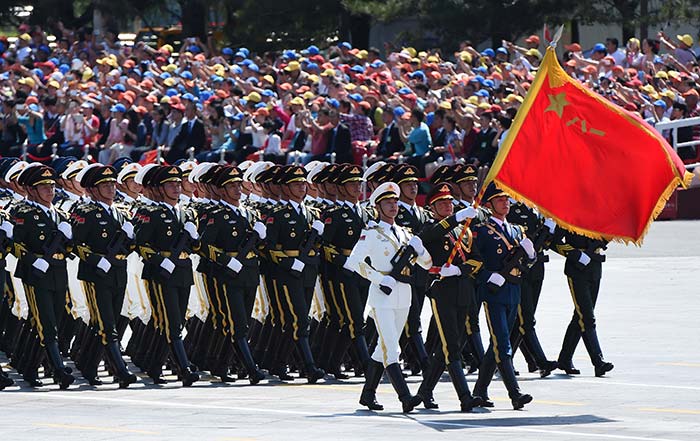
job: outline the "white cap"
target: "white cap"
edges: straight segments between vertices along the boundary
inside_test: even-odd
[[[85,165],[81,167],[77,167],[81,170],[76,174],[75,179],[80,183],[82,179],[89,169],[102,166],[102,164],[100,163],[94,163],[87,165],[87,162],[83,161]],[[63,176],[68,176],[68,172],[75,163],[74,162],[61,176],[62,178],[67,179],[67,178]]]
[[[153,168],[154,167],[158,167],[158,164],[153,163],[149,163],[141,168],[137,173],[133,180],[139,185],[143,185],[143,179],[147,171]]]
[[[386,164],[384,161],[378,161],[370,166],[364,173],[362,178],[366,181],[368,177],[375,173],[379,168]]]
[[[18,178],[22,171],[30,165],[24,161],[19,161],[12,166],[7,172],[3,178],[7,181],[10,181]],[[42,165],[39,163],[33,163],[35,164]]]
[[[238,165],[239,171],[240,169],[243,173],[244,172],[252,166],[255,162],[250,160],[245,160]]]
[[[257,162],[248,168],[244,174],[243,179],[252,183],[256,183],[256,179],[259,174],[273,166],[273,163],[268,161],[260,161],[262,162]]]
[[[191,183],[199,183],[199,178],[208,170],[212,167],[216,165],[215,163],[211,162],[202,162],[204,163],[197,164],[192,170],[187,180]]]
[[[60,176],[61,178],[65,179],[69,179],[68,177],[72,174],[79,170],[81,170],[88,166],[88,163],[84,160],[78,160],[73,162],[72,162]],[[79,171],[75,178],[79,181],[82,176]],[[98,166],[102,164],[96,163]]]
[[[129,174],[134,172],[138,173],[143,167],[138,163],[127,163],[122,169],[119,173],[117,177],[117,183],[123,184],[124,178]]]
[[[306,169],[307,173],[309,172],[319,164],[323,161],[313,160],[306,164],[304,167]]]
[[[400,194],[400,189],[398,184],[391,182],[387,182],[378,186],[374,191],[370,197],[370,204],[375,206],[378,200],[380,201],[388,197],[395,198],[399,198]]]
[[[326,162],[318,162],[315,167],[309,171],[306,178],[308,183],[312,183],[312,179],[326,167],[330,165],[330,163]]]
[[[185,161],[178,165],[179,169],[184,172],[185,171],[192,170],[197,166],[197,162],[189,160]]]

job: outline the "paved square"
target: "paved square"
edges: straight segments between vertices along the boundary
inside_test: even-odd
[[[642,248],[611,245],[604,268],[601,293],[596,310],[599,334],[605,357],[616,364],[607,378],[596,378],[581,343],[574,362],[583,374],[574,378],[555,374],[545,380],[527,372],[521,355],[514,360],[521,373],[521,388],[535,399],[524,411],[512,411],[501,381],[494,380],[491,395],[497,407],[468,414],[458,413],[459,403],[446,374],[435,392],[440,411],[417,410],[407,416],[400,413],[400,405],[389,383],[380,384],[378,399],[387,409],[379,413],[365,412],[357,402],[363,381],[355,379],[308,386],[302,380],[285,386],[274,382],[252,387],[243,381],[228,385],[203,381],[186,390],[175,381],[161,388],[140,383],[124,391],[111,384],[94,389],[83,382],[69,391],[59,391],[52,384],[36,391],[14,386],[0,393],[3,440],[78,440],[161,440],[170,439],[233,440],[423,439],[536,440],[667,440],[692,441],[700,438],[700,221],[656,222]],[[552,254],[537,315],[539,335],[548,358],[556,358],[573,307],[563,273],[563,259]],[[419,377],[409,378],[411,391],[417,391]],[[476,377],[468,376],[471,388]]]

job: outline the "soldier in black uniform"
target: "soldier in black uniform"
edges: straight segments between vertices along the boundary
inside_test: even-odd
[[[566,258],[565,271],[575,309],[572,319],[567,328],[558,361],[558,366],[568,374],[573,375],[581,373],[574,366],[572,360],[574,352],[580,338],[584,341],[585,346],[594,367],[595,377],[603,376],[614,368],[613,364],[604,360],[597,334],[594,310],[598,296],[602,274],[602,263],[605,259],[603,252],[607,245],[606,241],[596,240],[567,231],[553,249]]]
[[[220,207],[209,214],[208,219],[202,230],[202,243],[200,254],[206,259],[210,260],[215,274],[214,279],[220,294],[226,316],[227,334],[230,338],[229,343],[234,345],[247,370],[251,384],[257,384],[264,378],[264,374],[258,369],[248,344],[248,325],[259,280],[258,261],[256,250],[258,241],[266,238],[266,229],[263,223],[254,221],[252,213],[240,205],[242,175],[236,167],[226,166],[219,169],[211,182],[218,187],[221,200]]]
[[[539,341],[535,328],[535,313],[542,288],[545,271],[545,263],[549,260],[543,249],[538,249],[537,254],[537,260],[532,266],[524,272],[521,285],[521,297],[516,324],[511,333],[511,345],[514,352],[520,347],[526,358],[532,358],[535,364],[534,368],[539,369],[541,378],[549,376],[551,372],[557,368],[557,363],[547,359]],[[521,203],[517,203],[512,206],[507,218],[509,222],[522,226],[527,234],[535,234],[536,231],[544,226],[554,233],[556,225],[551,219],[545,219],[534,210]]]
[[[316,367],[309,343],[309,308],[318,273],[320,236],[323,232],[323,223],[315,219],[309,208],[303,206],[302,202],[306,194],[306,170],[299,166],[286,166],[280,179],[283,196],[289,202],[271,213],[266,219],[268,250],[273,264],[271,269],[274,274],[273,290],[279,309],[283,333],[278,352],[278,363],[285,363],[293,348],[292,341],[302,355],[308,383],[315,383],[325,375],[324,371]]]
[[[470,412],[474,406],[479,404],[471,395],[461,364],[462,348],[465,342],[464,326],[470,306],[477,301],[476,297],[475,276],[482,266],[482,261],[478,250],[474,244],[471,230],[462,224],[466,219],[476,217],[477,211],[472,207],[463,208],[454,215],[452,190],[449,184],[443,183],[433,188],[426,197],[426,201],[433,214],[435,222],[425,227],[420,235],[424,245],[432,258],[432,267],[429,272],[432,281],[426,295],[430,298],[433,315],[431,322],[435,324],[439,338],[439,342],[433,351],[428,372],[424,373],[424,379],[418,392],[427,408],[439,407],[433,400],[433,391],[446,367],[451,378],[461,404],[461,411]],[[448,260],[455,246],[459,246],[452,262],[448,266]],[[467,229],[464,237],[460,240],[463,227]]]
[[[142,278],[150,283],[151,298],[155,300],[152,304],[152,310],[157,312],[161,324],[161,350],[157,352],[153,365],[156,371],[149,374],[154,378],[158,378],[160,369],[167,354],[162,347],[170,347],[179,376],[185,387],[190,386],[200,378],[191,369],[181,337],[181,333],[191,286],[193,282],[192,264],[188,253],[198,248],[199,237],[192,213],[178,208],[181,176],[178,167],[167,166],[158,168],[152,179],[162,203],[140,214],[140,222],[136,232],[136,244],[144,262]]]
[[[92,348],[96,354],[87,367],[88,380],[92,383],[102,384],[97,378],[97,366],[101,357],[101,347],[104,346],[107,358],[119,382],[120,388],[125,388],[136,381],[136,376],[129,372],[121,355],[117,323],[124,300],[127,279],[126,264],[126,256],[133,250],[134,226],[126,219],[126,215],[113,205],[113,200],[116,193],[116,171],[113,167],[99,166],[89,169],[81,178],[80,183],[90,196],[91,202],[77,207],[72,214],[75,250],[80,259],[77,277],[83,284],[90,313],[92,328],[97,331],[99,346]]]
[[[404,330],[401,345],[405,361],[410,365],[413,376],[422,370],[425,374],[428,367],[428,356],[422,334],[421,321],[420,317],[425,297],[425,291],[427,287],[427,271],[419,267],[415,270],[411,284],[412,292],[412,298],[407,325]],[[411,234],[419,235],[425,225],[430,222],[429,216],[423,208],[416,205],[415,200],[418,194],[418,181],[419,175],[418,170],[415,166],[403,164],[396,167],[392,174],[391,180],[399,185],[401,191],[399,202],[399,211],[395,221],[397,225],[407,228]]]
[[[323,248],[326,265],[325,274],[330,291],[331,304],[325,306],[336,310],[335,316],[342,320],[337,325],[341,332],[328,333],[323,340],[324,350],[332,354],[327,365],[330,371],[337,378],[345,375],[339,372],[339,364],[343,356],[348,349],[349,343],[353,343],[362,367],[366,369],[370,357],[364,331],[364,311],[367,297],[360,292],[364,280],[356,273],[348,270],[343,267],[353,248],[359,239],[361,231],[366,227],[368,216],[358,203],[361,190],[362,171],[359,166],[346,164],[339,172],[335,180],[339,194],[343,199],[343,203],[336,208],[328,211],[324,216]]]
[[[74,378],[64,364],[59,350],[57,320],[64,311],[67,283],[67,277],[65,259],[71,249],[72,229],[65,214],[55,209],[52,204],[55,190],[56,175],[53,169],[46,166],[27,167],[20,175],[17,182],[27,189],[29,201],[14,212],[14,230],[15,254],[18,258],[16,274],[23,282],[33,322],[41,344],[44,348],[53,372],[54,381],[62,389],[66,389],[74,382]],[[33,375],[38,364],[27,367],[27,372]],[[23,348],[28,351],[32,348]]]

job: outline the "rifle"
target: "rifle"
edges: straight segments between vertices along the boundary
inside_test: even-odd
[[[411,279],[410,275],[406,275],[402,274],[403,270],[411,265],[411,260],[418,256],[414,248],[404,245],[395,253],[390,262],[392,264],[392,268],[388,275],[395,279],[397,282],[410,283]],[[387,295],[391,295],[392,289],[386,286],[380,285],[380,290]]]
[[[239,248],[237,252],[238,259],[243,266],[248,266],[250,267],[255,266],[255,260],[246,258],[247,255],[254,250],[258,242],[259,238],[258,234],[255,231],[250,234],[248,238]]]
[[[107,260],[111,263],[113,262],[117,254],[122,250],[127,239],[126,233],[120,229],[114,236],[110,242],[108,246],[105,258]]]
[[[56,229],[51,242],[43,246],[43,256],[46,261],[50,263],[55,260],[52,256],[60,252],[65,252],[65,244],[68,240],[67,238],[60,230]],[[33,272],[40,277],[46,274],[36,270]]]
[[[316,253],[314,256],[310,256],[310,252],[320,243],[321,237],[316,229],[311,228],[305,239],[305,240],[300,249],[299,258],[305,265],[318,265],[320,262],[320,253]]]
[[[178,257],[185,249],[189,244],[189,240],[190,238],[189,233],[183,230],[180,235],[174,247],[171,252],[171,259],[173,263],[177,266],[184,266],[184,263],[180,261]],[[161,268],[160,274],[165,278],[169,278],[172,274]]]

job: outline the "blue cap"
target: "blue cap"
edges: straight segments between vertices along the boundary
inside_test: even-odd
[[[259,72],[259,68],[256,64],[252,63],[247,66],[247,67],[254,72]]]
[[[207,101],[212,96],[212,92],[208,91],[202,91],[200,94],[200,99],[203,101]]]
[[[334,98],[331,98],[326,101],[330,106],[334,108],[338,108],[340,104],[338,100]]]
[[[256,109],[265,108],[268,106],[265,103],[261,102],[259,103],[258,103],[253,107]]]
[[[483,81],[483,85],[484,87],[493,88],[495,87],[495,84],[493,80],[490,79],[486,79]]]
[[[244,113],[239,112],[231,117],[233,120],[237,121],[241,121],[243,120],[245,116]]]
[[[59,176],[64,172],[65,172],[70,164],[78,160],[75,156],[67,156],[65,157],[61,157],[55,160],[52,165],[54,169]]]
[[[654,55],[653,63],[656,64],[663,64],[664,62],[662,58],[660,56],[656,55],[655,57]]]
[[[196,99],[194,95],[190,93],[184,93],[186,94],[182,95],[181,100],[186,100],[194,102],[196,101]]]
[[[656,106],[661,107],[665,110],[667,107],[666,103],[662,100],[660,99],[655,101],[654,100],[653,105]]]
[[[393,113],[395,117],[400,117],[405,114],[405,110],[401,107],[397,107],[393,109]]]
[[[419,70],[412,73],[410,75],[411,78],[415,78],[419,77],[420,79],[425,80],[426,78],[425,73]]]
[[[66,75],[65,74],[70,71],[70,66],[67,64],[62,64],[59,66],[59,70],[62,74]]]
[[[598,44],[595,44],[592,50],[594,52],[607,52],[604,44],[600,43],[596,43]]]
[[[410,89],[407,87],[403,87],[399,89],[397,93],[400,95],[407,95],[412,93],[411,89]]]
[[[164,80],[171,77],[171,76],[169,72],[161,72],[159,76],[159,78]]]
[[[252,60],[246,59],[239,63],[239,64],[246,67],[255,63]]]
[[[140,77],[142,76],[142,72],[139,69],[135,68],[133,69],[131,69],[129,73],[133,73],[138,75]]]
[[[504,47],[501,47],[497,48],[496,52],[502,54],[508,55],[508,52],[506,48]]]
[[[363,99],[362,95],[358,93],[356,93],[348,95],[348,98],[354,101],[359,102],[363,100]]]
[[[371,67],[375,69],[382,67],[385,64],[382,62],[383,61],[377,60],[370,64],[370,68]]]
[[[482,56],[495,57],[495,53],[493,49],[492,48],[488,48],[481,52],[481,54]]]
[[[0,53],[4,52],[6,48],[4,44],[1,41],[0,43]],[[56,64],[58,63],[53,63]]]
[[[364,73],[365,71],[364,67],[357,65],[356,65],[351,68],[351,71],[358,73]]]
[[[485,66],[480,66],[474,69],[474,70],[478,72],[483,74],[487,74],[488,72],[488,68]]]
[[[249,49],[245,48],[246,47],[242,47],[238,49],[237,52],[240,52],[244,54],[245,54],[246,59],[250,54],[250,53]]]
[[[314,70],[320,70],[318,64],[313,62],[307,64],[306,69],[307,71]]]
[[[112,92],[113,91],[116,91],[125,92],[126,89],[125,88],[123,84],[119,83],[116,84],[111,87]]]
[[[270,89],[266,89],[261,92],[262,97],[263,96],[269,97],[273,97],[275,96],[275,92],[272,90]]]
[[[431,126],[434,120],[434,116],[435,116],[434,112],[430,112],[425,115],[425,121],[426,125]]]
[[[235,53],[235,57],[238,57],[246,59],[247,57],[245,53],[240,51]]]
[[[191,72],[189,71],[183,71],[180,75],[183,79],[188,80],[192,80],[193,76]]]
[[[342,42],[337,46],[340,48],[344,48],[349,50],[352,49],[352,45],[348,42]]]
[[[283,53],[283,57],[287,58],[288,59],[295,59],[297,58],[297,54],[292,50],[285,50]]]
[[[58,58],[54,57],[51,58],[50,57],[48,61],[51,61],[55,66],[59,66],[60,64],[60,62]],[[1,50],[0,50],[1,53],[3,51]],[[1,41],[0,44],[1,45],[2,45]]]
[[[146,71],[143,75],[144,78],[154,78],[155,76],[155,74],[151,71]]]
[[[201,49],[196,45],[191,45],[187,48],[187,52],[188,51],[192,53],[197,53],[201,52]]]
[[[120,103],[118,103],[110,108],[110,111],[113,112],[118,112],[125,113],[126,111],[126,109],[124,105]]]
[[[31,72],[35,75],[40,78],[43,78],[44,75],[41,69],[39,68],[35,68],[34,70],[33,68]]]
[[[133,163],[133,161],[130,157],[124,156],[125,157],[121,157],[114,161],[115,162],[111,165],[118,171],[122,171],[121,170],[124,166],[128,164]]]
[[[243,72],[242,68],[240,66],[236,65],[233,65],[231,69],[232,72],[237,75],[241,75]]]
[[[476,97],[477,96],[484,97],[489,97],[490,95],[488,91],[483,89],[481,89],[475,92]]]
[[[306,52],[310,55],[318,55],[320,52],[318,47],[314,45],[310,45],[306,50]]]
[[[224,78],[220,76],[216,75],[212,75],[210,78],[210,82],[211,80],[213,84],[214,83],[223,82],[224,80]]]
[[[178,91],[177,90],[173,88],[170,88],[166,90],[166,95],[170,97],[178,95]]]
[[[223,55],[230,56],[234,54],[233,50],[229,47],[224,47],[221,52]]]
[[[40,107],[37,104],[33,103],[28,106],[28,107],[31,111],[36,112],[40,111]]]
[[[46,45],[41,45],[38,47],[38,51],[40,51],[44,52],[48,54],[52,52],[51,51],[50,48]]]
[[[259,80],[257,78],[253,77],[248,77],[246,81],[253,84],[258,84]]]

